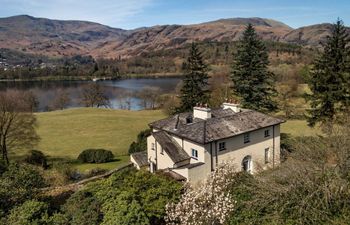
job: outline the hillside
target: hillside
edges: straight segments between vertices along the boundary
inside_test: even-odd
[[[269,40],[308,45],[318,45],[320,40],[323,40],[330,30],[330,24],[322,24],[294,29],[281,22],[269,19],[257,18],[241,18],[223,19],[199,24],[187,25],[162,25],[131,30],[126,30],[114,28],[95,23],[82,21],[64,21],[39,18],[24,15],[5,18],[0,18],[0,48],[6,48],[23,52],[53,56],[91,55],[96,58],[107,58],[128,57],[138,55],[144,52],[150,52],[165,49],[171,49],[181,47],[188,43],[195,41],[215,41],[222,42],[238,40],[246,25],[250,23],[254,25],[259,35],[265,40]]]

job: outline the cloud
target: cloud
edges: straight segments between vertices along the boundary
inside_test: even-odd
[[[2,5],[0,13],[5,16],[20,14],[26,14],[38,17],[42,17],[54,19],[73,20],[84,20],[96,22],[113,26],[123,26],[123,23],[126,23],[129,18],[143,12],[144,9],[152,4],[153,0],[0,0],[0,4]]]

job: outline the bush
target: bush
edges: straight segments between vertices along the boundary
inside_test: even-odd
[[[5,161],[1,160],[0,161],[0,176],[7,170],[7,166]]]
[[[112,161],[114,157],[113,153],[110,151],[102,149],[88,149],[79,154],[78,159],[80,161],[84,163],[103,163]]]
[[[47,157],[40,151],[36,150],[32,150],[30,153],[24,160],[27,163],[34,165],[42,166],[45,170],[46,169],[48,168],[47,161]]]
[[[61,180],[60,182],[64,184],[69,183],[69,181],[81,179],[81,174],[79,173],[77,169],[73,168],[71,164],[67,163],[57,163],[53,166],[55,171],[57,171],[60,176]],[[57,175],[53,178],[57,179]]]
[[[7,219],[7,224],[19,225],[26,224],[44,224],[44,220],[47,216],[48,207],[47,203],[41,202],[34,200],[28,200],[30,201],[26,201],[23,205],[18,206],[11,210],[9,215]]]
[[[10,164],[6,172],[4,172],[0,178],[0,209],[6,211],[11,208],[17,204],[20,204],[27,200],[32,199],[38,193],[38,189],[46,186],[45,181],[38,169],[30,165],[26,164]]]
[[[147,129],[140,132],[137,137],[137,141],[132,143],[129,148],[128,153],[131,154],[137,152],[146,151],[147,149],[147,137],[151,134],[151,130],[149,129]]]
[[[101,204],[95,196],[91,193],[87,191],[80,191],[73,194],[62,207],[62,211],[66,217],[70,222],[70,224],[101,224],[103,216],[101,210]]]

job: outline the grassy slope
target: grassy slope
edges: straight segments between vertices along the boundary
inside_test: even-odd
[[[96,167],[107,169],[111,169],[118,165],[124,164],[129,158],[125,156],[127,153],[130,143],[135,140],[138,133],[142,130],[147,128],[148,123],[164,117],[164,114],[160,111],[129,111],[105,109],[81,108],[43,113],[37,113],[38,123],[38,133],[41,138],[38,148],[46,154],[53,157],[68,159],[76,159],[81,151],[88,148],[102,148],[113,151],[119,161],[99,165],[93,164],[88,164],[76,165],[78,169],[83,170],[89,169]]]
[[[288,120],[287,122],[282,124],[281,127],[281,132],[290,134],[293,136],[312,136],[321,135],[321,132],[319,128],[312,128],[308,126],[307,127],[307,122],[304,120]]]

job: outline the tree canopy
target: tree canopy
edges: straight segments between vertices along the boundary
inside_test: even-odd
[[[308,123],[312,126],[319,122],[323,123],[332,122],[336,119],[337,114],[344,111],[349,108],[350,104],[350,42],[349,35],[342,21],[338,20],[333,26],[331,35],[327,39],[325,43],[323,43],[324,50],[315,60],[313,64],[313,69],[307,81],[312,93],[306,96],[310,102],[311,108],[308,112]]]
[[[268,53],[264,44],[259,38],[253,26],[249,24],[244,31],[243,36],[240,40],[236,51],[233,55],[234,60],[232,66],[231,78],[234,86],[233,88],[234,94],[239,97],[243,107],[264,112],[273,111],[277,109],[277,105],[273,98],[276,94],[276,91],[274,85],[274,74],[268,70],[269,61],[268,58]]]
[[[203,59],[202,55],[196,44],[192,42],[189,55],[185,64],[184,65],[184,73],[185,73],[183,81],[183,85],[181,89],[181,93],[180,97],[181,101],[181,105],[178,109],[179,112],[183,112],[192,110],[192,108],[198,104],[204,104],[208,103],[209,99],[208,82],[209,77],[208,74],[208,67],[205,63]]]

